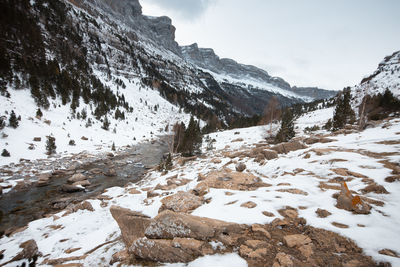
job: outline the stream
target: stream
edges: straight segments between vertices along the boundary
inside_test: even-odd
[[[63,209],[71,203],[78,203],[86,199],[94,197],[104,192],[105,189],[116,186],[123,186],[130,182],[135,183],[141,180],[147,169],[153,167],[159,163],[162,157],[168,150],[166,142],[163,142],[163,136],[160,140],[139,144],[116,154],[115,157],[103,158],[87,163],[83,163],[76,168],[77,171],[91,177],[89,180],[91,185],[87,186],[85,191],[70,193],[61,192],[60,187],[67,183],[67,179],[71,177],[71,174],[55,176],[51,178],[48,185],[40,187],[34,186],[21,190],[13,190],[0,196],[0,237],[4,234],[8,234],[14,230],[24,226],[34,220],[41,218],[47,214],[54,213]],[[110,176],[103,175],[111,169],[115,169],[116,175]],[[93,170],[97,170],[97,174],[93,174]]]

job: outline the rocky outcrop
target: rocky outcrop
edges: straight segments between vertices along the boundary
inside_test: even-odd
[[[121,232],[124,243],[129,248],[135,240],[144,236],[145,229],[149,226],[151,220],[149,217],[142,214],[138,212],[132,211],[128,209],[115,206],[111,206],[110,211],[113,217],[117,222]]]
[[[115,254],[114,261],[126,262],[127,258],[134,259],[137,265],[152,262],[165,263],[188,262],[192,261],[198,257],[218,253],[230,253],[237,250],[240,256],[246,260],[249,266],[301,266],[305,265],[316,266],[322,265],[331,266],[340,266],[342,262],[358,261],[359,266],[375,265],[371,258],[362,254],[362,250],[357,247],[353,242],[334,233],[324,230],[306,226],[304,218],[298,218],[295,209],[288,207],[279,211],[286,218],[281,223],[243,225],[166,210],[159,214],[154,219],[146,218],[150,222],[147,226],[138,228],[135,223],[121,223],[121,218],[134,218],[138,220],[143,216],[129,210],[116,207],[112,207],[113,218],[118,218],[118,224],[123,227],[132,227],[135,234],[130,236],[130,240],[134,240],[131,245],[127,245],[129,256],[124,249],[119,253]],[[128,234],[129,229],[121,230],[123,237]]]

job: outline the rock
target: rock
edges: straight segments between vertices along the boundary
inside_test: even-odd
[[[159,196],[160,194],[156,192],[149,190],[151,191],[147,191],[147,198],[151,198]]]
[[[238,138],[231,141],[232,142],[242,142],[243,140],[243,138]]]
[[[81,249],[80,247],[78,248],[73,248],[67,249],[66,248],[65,253],[70,254]]]
[[[278,253],[277,252],[276,258],[275,256],[273,267],[290,267],[294,266],[294,264],[291,258],[291,256],[286,254],[282,252]]]
[[[349,228],[349,226],[348,225],[336,222],[332,222],[331,224],[336,227],[344,229]]]
[[[35,142],[41,142],[41,137],[34,137],[33,140]]]
[[[138,190],[134,188],[133,188],[129,190],[129,194],[141,194],[141,191]]]
[[[242,172],[246,169],[246,165],[242,162],[238,163],[235,167],[236,171],[241,172]]]
[[[219,171],[213,171],[207,174],[203,182],[210,188],[226,189],[235,190],[250,191],[255,190],[260,187],[266,187],[271,185],[262,182],[260,178],[253,175],[253,174],[246,172],[237,172],[224,169],[225,170]],[[205,186],[201,183],[196,186],[197,189],[200,185]]]
[[[247,246],[245,245],[241,245],[239,249],[239,253],[241,257],[249,257],[250,254],[253,250]]]
[[[217,164],[221,163],[223,161],[219,158],[213,158],[211,161],[212,163]]]
[[[307,196],[308,194],[308,193],[302,190],[294,188],[291,188],[287,189],[279,189],[275,191],[281,192],[285,192],[293,194],[303,195]]]
[[[113,254],[111,259],[109,263],[109,265],[113,265],[115,263],[120,262],[124,262],[128,261],[130,257],[127,249],[124,249],[124,250],[117,252]]]
[[[87,177],[81,173],[76,173],[78,174],[75,174],[67,180],[68,182],[72,183],[85,180],[87,179]]]
[[[106,156],[110,158],[113,158],[114,156],[115,155],[111,152],[107,152],[109,153],[106,153]]]
[[[307,148],[308,147],[298,141],[292,141],[284,143],[283,143],[276,145],[270,148],[280,154],[284,153],[285,154],[289,152]]]
[[[324,137],[317,136],[314,136],[304,139],[304,142],[308,145],[314,144],[317,143],[327,143],[336,141],[336,140]]]
[[[251,208],[255,208],[257,205],[257,204],[251,201],[247,201],[249,202],[246,202],[240,205],[240,207],[243,207],[251,209]]]
[[[353,260],[343,263],[343,265],[341,266],[346,267],[357,267],[362,266],[361,262],[360,262],[357,260]]]
[[[307,245],[300,246],[298,249],[302,254],[304,256],[307,258],[308,258],[313,254],[313,250],[311,245],[307,244]]]
[[[257,224],[253,224],[252,226],[252,230],[254,233],[262,235],[262,236],[268,238],[266,239],[271,239],[271,237],[270,233],[261,226],[262,225]]]
[[[129,252],[141,259],[154,261],[157,262],[166,262],[171,263],[184,262],[188,262],[192,261],[198,257],[203,255],[202,250],[202,246],[204,246],[205,242],[189,238],[175,238],[171,240],[159,239],[153,239],[151,240],[145,237],[136,240],[129,249]]]
[[[376,184],[373,184],[369,185],[361,190],[364,194],[372,192],[378,194],[389,194],[389,192],[381,185]]]
[[[203,200],[201,197],[191,194],[187,192],[179,191],[179,192],[173,195],[169,196],[166,197],[161,200],[162,205],[159,210],[159,213],[166,209],[171,210],[175,212],[181,212],[186,213],[190,211],[195,209],[203,204]]]
[[[94,209],[90,202],[86,201],[82,202],[78,204],[73,207],[73,212],[75,212],[79,210],[85,210],[94,211]]]
[[[81,186],[85,187],[91,185],[91,184],[88,180],[84,180],[82,181],[78,181],[73,183],[72,185],[75,186]]]
[[[245,243],[246,246],[255,250],[255,249],[264,248],[268,246],[268,243],[264,241],[258,240],[247,240]]]
[[[117,222],[121,231],[122,237],[125,244],[128,249],[135,240],[139,238],[144,237],[145,230],[150,224],[152,220],[147,216],[141,213],[137,212],[124,208],[116,206],[111,206],[110,211],[113,217]]]
[[[110,168],[104,173],[105,176],[114,177],[112,176],[117,176],[116,170],[114,168]]]
[[[267,248],[260,248],[256,249],[257,250],[250,252],[252,253],[249,253],[248,257],[254,259],[263,259],[268,255],[268,251]]]
[[[87,137],[83,136],[82,135],[81,140],[87,141],[89,139]]]
[[[270,217],[274,217],[276,216],[272,213],[267,211],[263,211],[262,214],[265,216]]]
[[[97,175],[102,173],[102,170],[99,168],[94,168],[89,171],[91,174]]]
[[[19,247],[22,248],[22,251],[17,254],[10,262],[18,261],[24,259],[32,259],[40,255],[37,244],[36,244],[35,240],[31,239],[20,244]]]
[[[395,251],[388,249],[383,249],[379,251],[380,254],[388,256],[400,258],[400,257]]]
[[[197,185],[195,189],[193,189],[193,193],[196,195],[201,197],[202,196],[206,195],[209,191],[209,187],[207,183],[206,182],[202,182],[198,184]]]
[[[286,245],[291,248],[294,247],[299,247],[305,245],[306,245],[312,242],[310,238],[308,236],[301,234],[296,234],[292,235],[287,235],[283,237],[283,240]]]
[[[182,213],[176,213],[169,210],[166,210],[157,215],[145,231],[145,236],[149,238],[160,239],[171,239],[175,237],[188,238],[193,238],[201,240],[205,240],[223,233],[228,234],[234,232],[239,232],[243,229],[240,225],[233,223],[226,222]]]
[[[81,187],[67,184],[65,184],[61,186],[60,190],[67,193],[72,193],[82,191],[86,190],[85,189]]]
[[[267,149],[265,150],[263,150],[262,153],[263,154],[265,159],[267,160],[271,160],[277,158],[278,158],[278,153],[276,151]]]
[[[316,211],[316,215],[317,213],[318,217],[323,218],[325,218],[331,215],[331,214],[333,214],[328,211],[327,210],[318,208]]]
[[[194,156],[190,157],[180,157],[177,161],[177,163],[181,166],[183,166],[186,162],[194,160],[198,157],[197,156]]]
[[[362,201],[360,197],[358,196],[353,197],[347,186],[346,182],[341,183],[341,191],[337,199],[337,203],[336,207],[341,209],[345,209],[346,210],[351,211],[357,214],[369,214],[370,212],[370,206]]]

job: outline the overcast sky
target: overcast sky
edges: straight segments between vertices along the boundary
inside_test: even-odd
[[[357,84],[365,76],[372,73],[384,57],[400,49],[400,0],[256,0],[140,0],[144,14],[156,16],[165,15],[170,16],[176,29],[176,40],[181,46],[197,42],[200,47],[213,48],[218,56],[231,58],[241,63],[255,65],[268,71],[270,75],[282,77],[292,85],[303,86],[316,86],[327,89],[340,90],[344,87]]]

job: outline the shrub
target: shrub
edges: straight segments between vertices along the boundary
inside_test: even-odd
[[[47,136],[46,147],[47,154],[50,155],[56,153],[56,148],[55,139],[56,141],[55,137],[51,136]]]
[[[6,157],[10,157],[10,153],[5,149],[3,149],[1,156]]]

